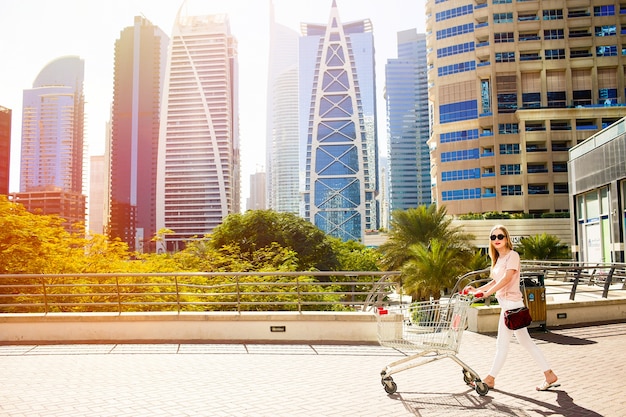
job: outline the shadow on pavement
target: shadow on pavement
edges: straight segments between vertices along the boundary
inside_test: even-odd
[[[586,345],[595,344],[598,342],[581,338],[554,333],[548,332],[536,333],[531,333],[532,338],[552,343],[563,345]]]
[[[532,411],[540,415],[555,415],[567,417],[577,417],[581,416],[592,417],[601,417],[601,414],[575,404],[574,400],[563,390],[552,390],[548,393],[556,393],[558,406],[541,400],[498,390],[499,393],[521,400],[519,407],[501,403],[489,395],[480,397],[473,390],[462,394],[413,392],[396,393],[388,397],[402,402],[406,410],[417,416],[455,415],[475,410],[482,416],[514,416],[527,415],[528,411]]]

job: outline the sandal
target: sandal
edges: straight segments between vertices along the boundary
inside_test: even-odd
[[[556,381],[549,383],[546,381],[544,381],[541,386],[536,387],[536,390],[539,391],[546,391],[552,388],[560,386],[560,385],[561,384]]]

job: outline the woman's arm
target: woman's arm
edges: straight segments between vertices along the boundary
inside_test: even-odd
[[[500,289],[504,287],[510,283],[514,278],[517,271],[514,269],[507,269],[504,277],[498,283],[494,280],[484,286],[477,289],[477,292],[482,289],[483,294],[483,298],[486,298],[495,293]],[[482,288],[488,286],[488,288]]]

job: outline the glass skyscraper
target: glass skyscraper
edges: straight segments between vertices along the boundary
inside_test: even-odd
[[[300,214],[300,178],[298,120],[298,33],[286,27],[275,22],[273,5],[271,5],[269,66],[268,71],[267,124],[267,149],[266,180],[268,208],[278,212],[287,212],[295,214]]]
[[[426,64],[426,36],[413,29],[397,33],[398,59],[388,59],[386,66],[386,77],[385,96],[388,121],[389,187],[389,198],[390,210],[403,210],[431,204],[430,154],[427,142],[429,137],[428,88]]]
[[[183,13],[184,3],[176,18],[171,37],[160,122],[157,180],[157,232],[165,227],[174,233],[164,235],[166,247],[157,249],[177,250],[183,247],[186,240],[207,236],[229,214],[239,212],[240,202],[240,162],[239,147],[237,43],[230,30],[228,15],[222,14],[197,16]]]
[[[346,240],[361,241],[366,230],[378,229],[379,222],[376,196],[378,191],[374,48],[371,21],[365,20],[342,24],[335,0],[333,1],[327,25],[302,24],[303,34],[300,40],[300,130],[306,144],[305,164],[304,216],[327,234]]]
[[[75,222],[85,222],[86,198],[83,192],[84,152],[84,107],[85,101],[83,93],[84,69],[84,61],[76,56],[64,56],[52,61],[43,68],[35,79],[32,89],[24,90],[23,95],[20,192],[16,194],[16,202],[22,203],[28,211],[40,210],[42,214],[56,214],[66,220],[65,226],[70,230]]]
[[[109,150],[110,183],[109,213],[107,233],[111,238],[118,238],[128,244],[130,250],[142,252],[155,250],[153,239],[156,233],[156,181],[160,102],[167,55],[168,36],[160,29],[144,18],[137,16],[134,21],[134,25],[124,29],[115,44],[114,77],[111,136]]]

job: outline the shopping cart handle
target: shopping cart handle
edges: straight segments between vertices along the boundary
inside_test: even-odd
[[[485,296],[483,292],[477,292],[473,294],[474,296],[474,298],[479,299],[485,298]]]

